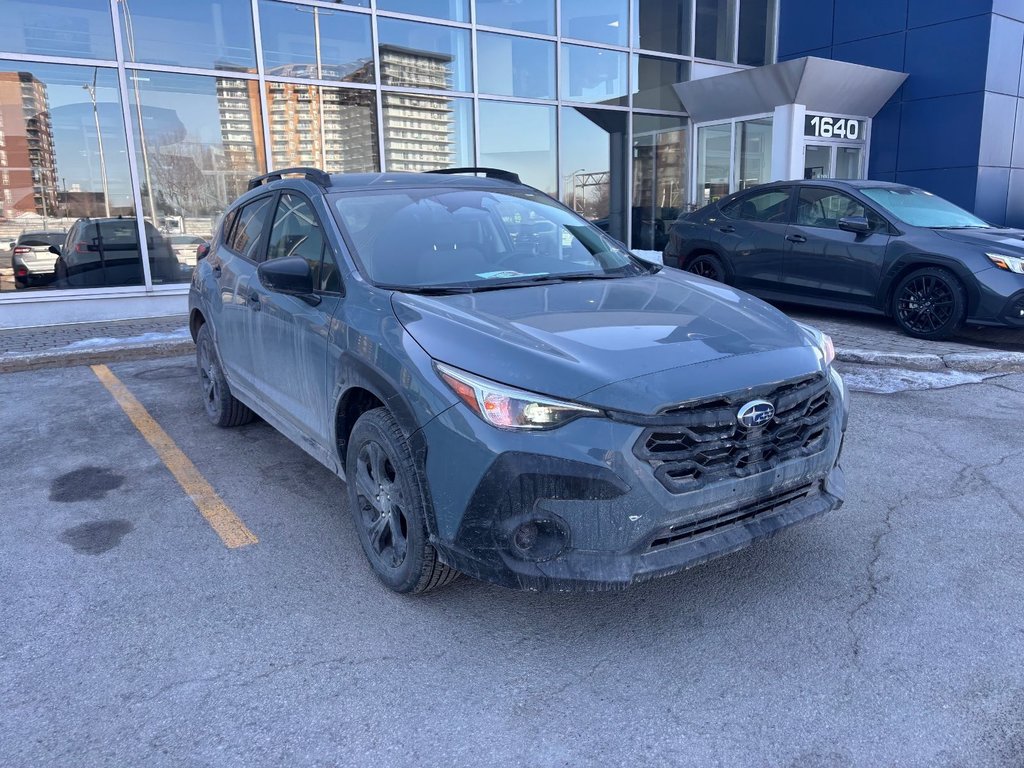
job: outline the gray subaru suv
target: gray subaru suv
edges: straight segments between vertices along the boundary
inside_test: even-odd
[[[379,578],[396,592],[417,593],[446,584],[461,573],[509,587],[559,590],[620,588],[651,577],[666,575],[731,552],[843,503],[844,483],[839,457],[848,415],[847,397],[829,338],[748,295],[701,277],[643,262],[597,228],[508,171],[456,168],[444,172],[334,175],[300,167],[258,177],[227,212],[194,271],[189,300],[203,404],[212,423],[234,427],[258,415],[346,481],[349,508],[364,552]]]

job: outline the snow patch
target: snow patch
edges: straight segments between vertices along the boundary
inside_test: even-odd
[[[631,253],[646,261],[658,264],[663,264],[663,255],[661,251],[638,250],[632,249]]]
[[[917,391],[946,388],[968,384],[977,384],[997,374],[971,373],[951,370],[937,371],[929,371],[847,364],[840,367],[844,380],[848,388],[855,391],[883,394],[889,394],[907,391]]]
[[[190,340],[191,336],[187,326],[168,332],[151,332],[129,337],[103,337],[84,339],[73,342],[59,349],[66,350],[99,349],[125,345],[150,344],[161,342],[169,342]]]

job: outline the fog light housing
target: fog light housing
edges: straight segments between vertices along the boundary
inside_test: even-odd
[[[532,518],[513,526],[509,540],[510,549],[515,556],[521,559],[535,561],[551,560],[561,554],[569,544],[569,527],[559,518],[552,516],[544,518]]]

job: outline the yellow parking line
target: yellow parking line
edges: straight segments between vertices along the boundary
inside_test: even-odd
[[[127,388],[106,365],[92,365],[92,370],[118,403],[142,435],[155,450],[183,489],[192,499],[202,514],[227,547],[235,548],[258,543],[258,539],[223,501],[195,466]]]

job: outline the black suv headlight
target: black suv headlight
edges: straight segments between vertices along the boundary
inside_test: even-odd
[[[497,383],[436,362],[435,367],[440,377],[465,404],[478,416],[491,425],[502,429],[527,430],[550,429],[558,427],[580,417],[599,415],[600,410],[577,404],[553,399]]]
[[[801,327],[805,332],[816,349],[819,358],[826,367],[834,361],[836,355],[833,341],[830,336],[810,326],[797,322],[797,325]]]

